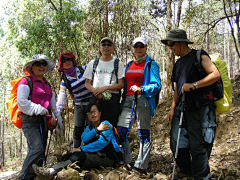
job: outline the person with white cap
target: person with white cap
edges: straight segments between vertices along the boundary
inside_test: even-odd
[[[96,59],[89,62],[83,76],[86,80],[85,84],[86,88],[94,94],[94,95],[91,101],[92,103],[99,102],[102,107],[102,119],[108,120],[114,127],[116,127],[118,120],[120,112],[120,91],[124,85],[124,66],[123,62],[113,56],[114,48],[114,43],[112,39],[108,37],[103,37],[100,42],[100,47],[101,57]]]
[[[220,79],[220,74],[218,70],[211,60],[208,54],[203,50],[199,51],[201,59],[199,67],[203,69],[200,73],[199,68],[196,64],[197,60],[197,50],[189,48],[189,44],[194,44],[187,37],[186,31],[181,29],[171,29],[168,33],[166,38],[160,41],[164,44],[177,56],[181,56],[174,65],[171,80],[174,84],[175,88],[171,108],[168,116],[168,120],[171,125],[170,140],[170,146],[175,158],[179,128],[181,129],[180,138],[176,163],[181,171],[176,173],[174,178],[177,179],[187,176],[192,176],[196,179],[200,180],[205,180],[209,179],[210,169],[208,162],[212,148],[216,129],[216,119],[215,108],[216,108],[210,85]],[[182,126],[180,127],[179,126],[182,104],[185,104],[183,114]],[[182,103],[182,95],[185,94],[185,103]]]
[[[125,72],[124,90],[122,99],[123,109],[118,122],[117,128],[122,144],[125,149],[125,163],[128,164],[132,161],[130,149],[129,142],[126,143],[126,137],[128,134],[130,129],[136,120],[138,124],[138,134],[140,138],[140,143],[139,154],[137,159],[134,165],[134,169],[140,173],[146,173],[148,167],[150,151],[151,144],[150,143],[150,136],[151,118],[154,114],[156,109],[155,95],[160,92],[161,88],[161,82],[159,72],[159,67],[157,63],[147,54],[147,43],[145,39],[146,38],[138,37],[133,40],[133,51],[134,55],[133,61],[129,62],[126,67]],[[132,116],[132,104],[137,92],[136,107],[134,112]]]
[[[17,99],[18,107],[22,113],[22,129],[27,140],[28,144],[29,151],[25,160],[20,174],[19,179],[34,179],[36,176],[32,168],[32,164],[37,164],[42,167],[43,163],[43,159],[45,159],[45,150],[47,143],[48,132],[47,125],[46,121],[52,118],[52,111],[58,120],[58,125],[62,131],[62,119],[59,112],[56,109],[56,105],[54,93],[51,88],[49,83],[44,77],[44,75],[54,69],[55,65],[54,61],[48,59],[45,55],[41,54],[37,54],[32,56],[30,62],[25,65],[23,69],[24,72],[30,79],[23,78],[19,84],[17,92]],[[29,85],[29,79],[30,80],[32,88]]]

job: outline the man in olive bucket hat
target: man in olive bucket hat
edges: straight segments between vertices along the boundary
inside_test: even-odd
[[[210,170],[209,164],[208,162],[213,144],[216,127],[216,122],[215,105],[210,85],[217,81],[220,77],[220,73],[210,59],[208,54],[203,49],[201,52],[201,64],[205,71],[205,73],[199,72],[197,68],[194,64],[196,61],[196,54],[197,50],[189,48],[188,44],[193,44],[193,42],[188,39],[185,31],[181,29],[171,29],[166,38],[160,41],[164,44],[167,45],[174,55],[181,56],[174,65],[171,80],[175,86],[174,96],[170,111],[168,116],[168,120],[171,125],[170,140],[170,147],[175,157],[178,135],[182,101],[182,95],[185,94],[186,99],[183,114],[183,120],[181,130],[180,138],[176,163],[181,171],[175,174],[175,178],[180,178],[186,176],[192,176],[196,179],[206,180],[209,178]]]

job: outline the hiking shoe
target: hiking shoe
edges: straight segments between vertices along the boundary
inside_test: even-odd
[[[32,167],[36,175],[45,180],[52,180],[54,176],[52,175],[50,175],[49,170],[49,168],[44,167],[40,167],[35,164],[33,164]]]
[[[183,179],[181,178],[188,177],[192,177],[191,174],[187,174],[180,171],[179,172],[175,172],[174,175],[174,180]]]

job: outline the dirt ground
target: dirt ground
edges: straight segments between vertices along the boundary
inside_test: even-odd
[[[104,168],[88,170],[84,170],[74,165],[60,172],[55,179],[82,179],[86,173],[94,179],[113,179],[117,180],[124,179],[132,180],[143,179],[170,179],[173,167],[173,157],[169,147],[169,138],[170,126],[167,121],[167,116],[170,110],[171,100],[167,100],[158,105],[156,113],[152,121],[152,129],[151,134],[152,146],[150,158],[150,163],[147,174],[138,174],[132,171],[129,166],[125,166],[113,169],[109,168]],[[217,129],[214,144],[209,163],[210,163],[211,171],[210,180],[235,180],[240,179],[240,128],[239,124],[240,110],[240,79],[236,79],[232,82],[233,90],[233,104],[231,110],[227,113],[219,114],[217,118]],[[18,161],[13,161],[6,164],[7,165],[0,170],[0,179],[15,179],[21,170],[22,162]],[[138,152],[139,140],[137,136],[137,131],[136,126],[130,132],[129,140],[131,145],[133,159],[136,159]],[[184,180],[192,179],[190,178],[184,178]]]

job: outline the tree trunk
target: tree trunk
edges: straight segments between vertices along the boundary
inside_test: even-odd
[[[167,59],[166,63],[167,69],[167,81],[166,79],[167,83],[166,90],[165,94],[166,92],[166,97],[169,98],[172,96],[172,87],[171,78],[173,66],[175,62],[174,60],[174,56],[172,52],[171,52],[167,46],[165,48],[167,55]],[[171,8],[172,0],[168,0],[167,7],[167,31],[168,33],[170,29],[171,31],[171,26],[172,26],[171,22],[172,16],[172,12]]]
[[[178,8],[177,19],[176,28],[179,28],[179,26],[181,18],[182,2],[184,0],[179,0],[178,3]]]

